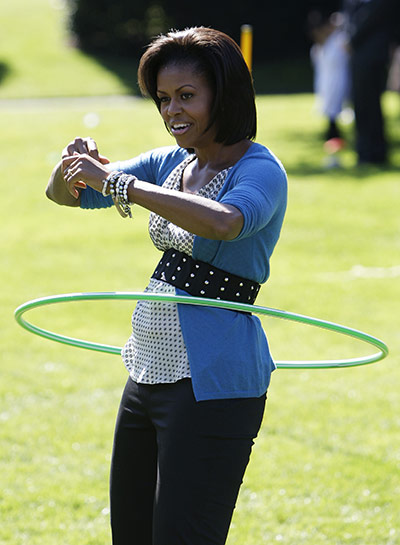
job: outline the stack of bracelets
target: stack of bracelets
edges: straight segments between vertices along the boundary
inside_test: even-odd
[[[128,217],[132,218],[131,207],[128,196],[128,190],[129,184],[137,179],[135,176],[126,174],[121,171],[113,171],[103,182],[102,194],[105,196],[111,195],[114,204],[122,217]]]

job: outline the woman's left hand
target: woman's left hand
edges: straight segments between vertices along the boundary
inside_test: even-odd
[[[103,187],[102,181],[109,175],[109,171],[104,165],[87,154],[78,155],[77,153],[72,156],[64,157],[62,161],[62,167],[63,175],[69,191],[74,196],[76,192],[76,187],[84,188],[88,185],[97,191],[101,192]]]

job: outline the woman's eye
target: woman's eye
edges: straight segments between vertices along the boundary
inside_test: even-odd
[[[181,96],[182,99],[185,100],[186,100],[192,97],[194,95],[191,93],[183,93]]]
[[[170,99],[166,96],[161,96],[163,97],[159,97],[159,99],[160,103],[164,103],[168,101]]]

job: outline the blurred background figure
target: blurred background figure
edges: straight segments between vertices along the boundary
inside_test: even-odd
[[[389,72],[387,86],[389,90],[393,91],[400,92],[400,44],[393,47]]]
[[[326,15],[319,11],[311,11],[308,16],[308,27],[310,36],[313,42],[310,53],[314,74],[314,91],[317,98],[318,108],[328,121],[328,125],[324,135],[325,141],[342,137],[338,126],[338,118],[350,97],[350,79],[349,56],[347,48],[347,36],[343,28],[344,17],[339,13]]]
[[[352,84],[352,97],[355,115],[356,147],[358,158],[358,164],[368,163],[383,164],[387,163],[387,144],[384,128],[384,121],[381,105],[381,98],[386,86],[390,46],[394,38],[394,31],[396,6],[399,0],[344,0],[343,8],[346,19],[346,28],[348,33]]]
[[[394,40],[391,49],[391,57],[388,78],[387,86],[388,90],[393,91],[400,93],[400,2],[398,2],[395,9],[394,20],[396,21],[394,29]]]

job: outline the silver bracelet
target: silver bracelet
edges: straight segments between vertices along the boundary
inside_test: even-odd
[[[128,198],[128,188],[129,184],[137,178],[134,176],[128,175],[121,171],[113,171],[107,178],[110,188],[110,193],[113,200],[115,206],[117,210],[122,217],[128,217],[132,218],[131,208],[131,204]]]
[[[102,191],[102,195],[106,197],[111,193],[107,193],[107,191],[109,183],[109,179],[108,178],[104,178],[106,179],[102,180],[103,186]]]
[[[130,205],[133,204],[129,201],[128,190],[130,184],[135,182],[136,178],[135,176],[124,174],[119,179],[117,183],[116,192],[120,203],[126,205]]]

